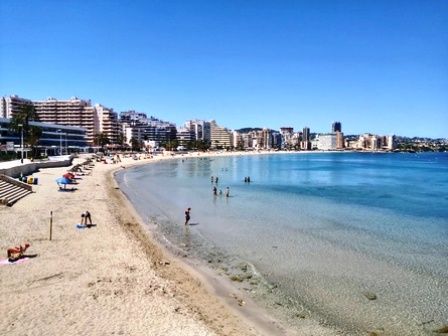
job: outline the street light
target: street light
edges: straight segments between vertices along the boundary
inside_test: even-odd
[[[62,132],[61,129],[57,130],[57,131],[60,135],[60,143],[59,154],[61,157],[62,153]]]
[[[68,140],[67,142],[68,138],[68,133],[65,133],[65,143],[66,155],[67,155],[69,154],[68,149],[68,144],[67,146]]]
[[[18,124],[18,125],[21,129],[21,164],[23,164],[23,124]]]

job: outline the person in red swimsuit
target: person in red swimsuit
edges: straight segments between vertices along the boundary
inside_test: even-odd
[[[24,247],[21,245],[17,247],[11,247],[7,249],[7,254],[8,260],[13,261],[15,261],[23,257],[24,252],[27,250],[30,245],[29,243],[25,243]]]

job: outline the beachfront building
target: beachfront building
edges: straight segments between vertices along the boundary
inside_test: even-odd
[[[116,113],[111,109],[98,104],[92,107],[90,100],[83,100],[73,97],[69,100],[57,100],[53,98],[48,98],[47,100],[37,101],[21,98],[16,95],[0,97],[0,117],[5,118],[12,118],[19,112],[24,104],[33,104],[40,122],[67,126],[80,127],[87,130],[86,139],[89,145],[93,145],[95,134],[103,133],[108,137],[111,142],[116,142],[119,134],[119,127]]]
[[[87,129],[86,138],[89,145],[94,145],[95,134],[103,133],[109,139],[112,144],[118,142],[118,137],[120,130],[116,113],[111,109],[98,104],[92,106],[90,100],[83,100],[73,96],[70,100],[58,100],[51,98],[41,101],[34,101],[33,103],[40,121],[47,123],[51,123],[68,126],[75,126]]]
[[[317,138],[317,148],[318,150],[327,151],[336,150],[337,146],[337,137],[336,133],[331,133],[327,134],[320,134]]]
[[[282,137],[280,133],[280,132],[271,131],[273,132],[271,133],[272,139],[272,148],[278,149],[282,148]]]
[[[28,104],[32,104],[32,101],[28,99],[21,98],[17,95],[10,95],[12,96],[8,96],[0,97],[0,118],[13,118],[21,109],[23,105]]]
[[[256,148],[259,149],[271,149],[273,146],[273,133],[271,129],[266,128],[261,129],[263,130],[255,131],[256,141]]]
[[[60,125],[81,127],[87,129],[86,137],[87,142],[91,145],[93,145],[94,135],[97,129],[95,126],[95,111],[90,100],[83,100],[73,97],[69,100],[57,100],[51,97],[45,100],[33,102],[35,109],[40,121],[46,123],[58,124]]]
[[[211,131],[211,148],[220,149],[228,149],[232,147],[233,147],[232,139],[233,139],[231,132],[226,128],[217,125],[215,120],[211,120],[213,121],[210,121]]]
[[[186,127],[179,127],[175,130],[177,130],[176,139],[177,137],[178,145],[183,148],[187,148],[191,147],[191,146],[196,139],[195,137],[195,133],[188,128]]]
[[[184,126],[194,133],[195,137],[195,139],[209,143],[211,142],[211,122],[202,120],[196,120],[189,120],[185,122]]]
[[[310,150],[312,147],[310,139],[310,128],[304,126],[302,134],[302,139],[300,143],[300,149],[305,150]]]
[[[63,155],[75,152],[85,151],[89,146],[86,140],[86,129],[82,127],[58,125],[54,124],[31,121],[29,123],[30,126],[36,126],[42,128],[42,135],[37,145],[37,149],[41,154],[46,156],[51,155]],[[22,139],[22,134],[9,130],[10,118],[0,118],[0,145],[2,146],[2,150],[6,150],[12,148],[16,151],[20,151]],[[24,152],[28,152],[28,149],[24,148]],[[26,147],[26,139],[24,142],[25,147]]]
[[[234,148],[238,150],[242,150],[245,149],[244,144],[243,135],[239,132],[234,130],[233,132],[232,130],[232,141],[234,145]]]
[[[98,134],[101,133],[108,138],[111,144],[118,144],[118,139],[121,132],[121,129],[117,113],[113,111],[113,109],[105,107],[100,104],[95,104],[94,109],[95,111],[94,116],[95,120],[94,125],[94,134]]]
[[[385,136],[380,136],[372,134],[366,133],[360,136],[357,141],[355,145],[354,143],[354,148],[360,150],[369,150],[373,151],[386,150],[390,151],[394,150],[396,145],[395,142],[395,135]]]
[[[155,126],[145,125],[141,125],[137,126],[129,125],[124,126],[123,134],[125,135],[126,141],[130,146],[132,139],[136,140],[140,143],[146,142],[161,143],[173,142],[173,141],[177,140],[177,131],[175,125],[169,124],[171,125]]]
[[[396,142],[395,135],[390,135],[386,136],[383,136],[381,140],[382,140],[382,149],[385,150],[392,151],[396,149]]]
[[[126,142],[131,145],[132,138],[140,143],[144,143],[148,147],[152,149],[156,148],[163,143],[165,144],[173,142],[177,139],[177,130],[175,124],[161,120],[152,116],[148,118],[146,114],[137,112],[131,110],[120,113],[120,120],[123,134]]]
[[[283,149],[287,149],[291,147],[292,145],[292,140],[294,133],[294,128],[292,127],[281,127],[280,130],[280,134],[282,138],[282,143],[281,148]]]
[[[252,133],[241,133],[241,139],[243,146],[244,149],[248,149],[253,148],[253,140]],[[238,144],[237,145],[238,147]]]
[[[342,132],[338,131],[334,134],[336,134],[336,149],[343,149],[345,148],[344,135]]]

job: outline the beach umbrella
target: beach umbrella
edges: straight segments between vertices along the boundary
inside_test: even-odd
[[[64,185],[64,189],[66,186],[66,185],[71,183],[71,182],[68,178],[64,177],[60,177],[62,178],[59,178],[55,180],[58,185],[60,184]]]
[[[75,176],[71,173],[67,173],[62,176],[62,177],[70,179],[70,180],[74,178]]]

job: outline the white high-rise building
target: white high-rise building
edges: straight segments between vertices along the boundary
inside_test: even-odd
[[[337,136],[334,132],[329,134],[323,134],[318,136],[318,150],[325,150],[323,151],[332,150],[336,150],[337,146]]]
[[[37,113],[41,122],[50,123],[68,126],[77,126],[87,129],[87,140],[90,145],[94,144],[95,135],[99,133],[104,133],[112,143],[116,143],[119,131],[117,115],[114,111],[99,104],[92,106],[90,100],[83,100],[73,97],[69,100],[57,100],[53,98],[49,98],[46,100],[33,102]]]
[[[32,104],[32,101],[28,99],[21,98],[16,95],[12,95],[10,96],[0,97],[0,118],[13,118],[17,112],[19,112],[21,108],[24,104]]]
[[[190,129],[190,131],[194,132],[196,140],[201,140],[206,142],[210,142],[211,140],[211,124],[209,121],[199,120],[189,120],[185,122],[185,127],[189,129]]]
[[[233,139],[231,132],[226,128],[218,126],[214,120],[213,119],[210,123],[211,127],[211,147],[214,148],[220,148],[224,149],[232,147],[233,145],[232,141]]]

